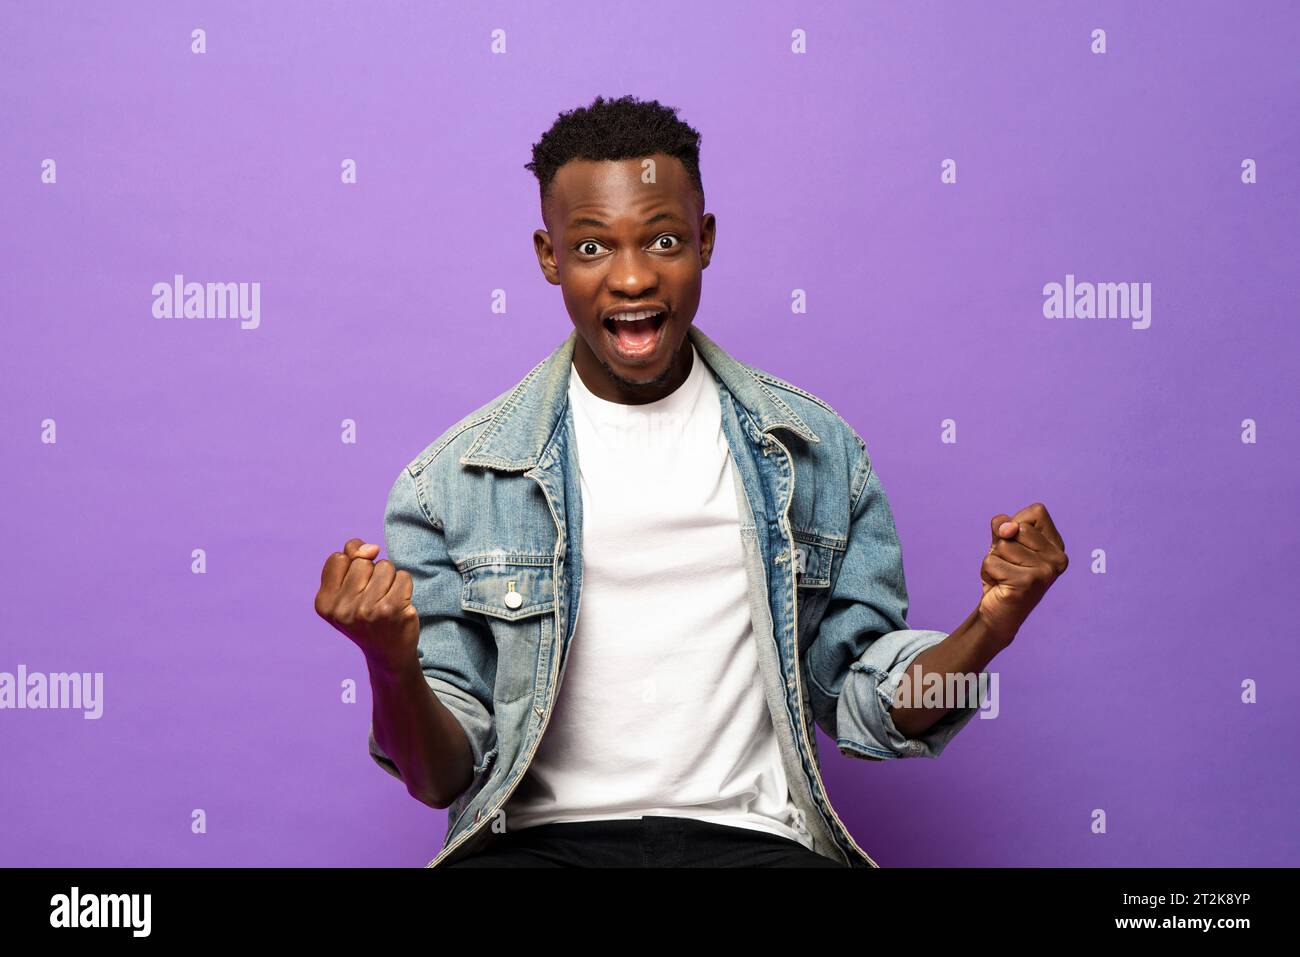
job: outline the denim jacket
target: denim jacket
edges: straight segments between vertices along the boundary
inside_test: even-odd
[[[582,507],[568,385],[577,332],[573,333],[514,386],[449,428],[400,471],[389,494],[384,521],[386,557],[413,576],[413,603],[421,616],[418,653],[428,685],[461,723],[473,752],[473,783],[449,805],[444,847],[426,867],[436,867],[486,846],[504,828],[494,821],[525,774],[551,717],[579,612],[582,583]],[[719,389],[724,433],[730,447],[754,632],[766,696],[800,829],[817,852],[847,866],[878,867],[854,840],[832,806],[821,777],[815,722],[847,756],[871,760],[919,756],[936,757],[979,708],[956,708],[916,739],[901,735],[886,712],[903,673],[918,654],[946,637],[946,632],[909,629],[901,552],[891,509],[862,439],[833,409],[810,393],[733,358],[693,324],[687,333]],[[401,772],[377,744],[371,724],[368,750],[378,764],[398,778]]]

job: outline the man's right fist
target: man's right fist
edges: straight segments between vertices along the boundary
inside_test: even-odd
[[[396,570],[392,562],[386,559],[374,562],[380,546],[355,538],[346,541],[342,552],[334,552],[326,560],[322,571],[320,588],[315,599],[315,609],[318,615],[357,644],[369,662],[391,671],[405,666],[416,658],[420,626],[418,611],[411,602],[413,583],[409,572]]]

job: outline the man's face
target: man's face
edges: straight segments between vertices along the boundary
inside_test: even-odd
[[[680,357],[700,300],[701,272],[709,264],[714,238],[714,216],[703,212],[683,164],[674,157],[658,153],[645,158],[616,161],[572,160],[557,171],[543,216],[547,229],[534,232],[535,249],[546,280],[561,287],[565,304],[579,336],[573,362],[587,389],[609,401],[637,404],[658,400],[678,388],[691,370]],[[657,314],[652,318],[632,321],[613,318],[633,308]]]

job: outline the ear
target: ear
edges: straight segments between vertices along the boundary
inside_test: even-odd
[[[548,231],[544,229],[535,230],[533,235],[535,250],[539,265],[545,279],[552,285],[560,285],[558,273],[558,266],[554,254],[554,248]]]

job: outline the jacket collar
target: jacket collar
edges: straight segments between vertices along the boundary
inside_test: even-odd
[[[535,366],[498,406],[476,439],[459,459],[461,464],[478,465],[510,471],[530,469],[537,465],[555,431],[567,401],[573,354],[578,334],[575,328],[551,354]],[[692,323],[687,334],[698,355],[740,405],[751,414],[763,434],[778,428],[788,429],[808,442],[819,442],[820,438],[749,366],[736,360]]]

